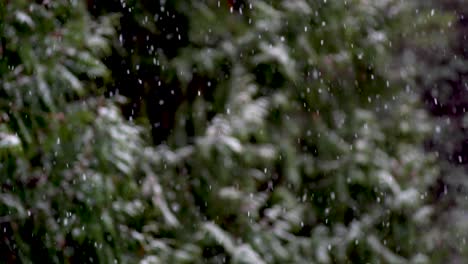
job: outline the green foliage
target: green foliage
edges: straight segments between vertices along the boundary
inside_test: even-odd
[[[7,4],[2,16],[2,35],[0,94],[1,157],[0,172],[2,176],[1,213],[1,223],[4,236],[2,243],[2,261],[19,261],[28,263],[40,258],[46,262],[110,262],[114,259],[122,261],[136,253],[127,251],[138,246],[136,240],[127,239],[127,233],[119,226],[130,224],[131,214],[138,209],[139,203],[132,200],[141,194],[134,176],[140,150],[143,146],[140,136],[140,129],[122,119],[114,101],[99,96],[98,86],[107,76],[107,70],[99,58],[109,51],[108,37],[115,35],[113,16],[102,17],[97,20],[90,18],[83,2],[55,1],[48,4],[32,4],[28,1],[15,1]]]
[[[466,241],[468,230],[463,216],[466,210],[467,184],[465,175],[467,162],[466,125],[466,109],[468,105],[466,83],[467,67],[467,57],[465,41],[467,28],[466,17],[466,0],[448,0],[446,1],[425,1],[416,6],[421,14],[418,19],[411,22],[416,30],[414,38],[403,39],[402,43],[409,47],[403,63],[412,70],[427,108],[433,117],[434,128],[427,144],[438,156],[438,166],[442,169],[437,182],[433,189],[435,194],[434,200],[436,213],[435,217],[435,223],[429,234],[434,244],[438,245],[441,249],[442,262],[455,262],[467,258]]]
[[[186,41],[177,51],[151,48],[152,42],[126,50],[137,37],[114,43],[129,63],[127,72],[140,68],[157,73],[164,84],[177,84],[181,94],[172,131],[166,143],[154,146],[148,143],[148,120],[136,124],[123,118],[118,107],[125,99],[116,93],[106,97],[103,90],[112,76],[102,61],[111,51],[110,42],[116,38],[117,15],[90,16],[84,2],[59,0],[36,4],[25,1],[9,1],[2,11],[0,57],[0,172],[3,178],[0,199],[0,222],[4,235],[0,250],[5,262],[32,262],[39,257],[46,262],[159,263],[424,263],[439,259],[437,244],[432,243],[434,209],[428,192],[439,172],[434,154],[424,152],[422,144],[432,127],[408,78],[412,73],[397,57],[399,30],[406,18],[409,6],[401,1],[305,1],[168,1],[157,9],[145,9],[145,1],[126,1],[124,8],[148,36],[161,35],[173,20],[156,21],[162,17],[170,17],[168,9],[187,20],[186,32],[176,27],[180,35],[171,37]],[[145,88],[160,91],[171,88],[160,84],[153,86],[145,80]],[[169,103],[154,97],[158,105]],[[140,49],[145,45],[151,52]]]
[[[207,232],[212,239],[206,241],[200,233],[202,245],[217,248],[204,260],[216,262],[220,259],[243,263],[237,259],[239,248],[252,252],[250,263],[312,262],[375,262],[381,260],[392,263],[427,261],[434,248],[425,237],[414,234],[431,226],[429,218],[433,210],[428,204],[428,189],[437,175],[437,169],[433,167],[435,157],[424,153],[420,144],[430,128],[425,112],[417,107],[417,96],[394,76],[403,69],[390,67],[392,33],[399,22],[399,13],[405,6],[396,1],[372,4],[359,1],[337,2],[277,1],[272,4],[264,2],[252,2],[237,10],[215,3],[181,3],[176,7],[189,18],[189,45],[181,50],[178,57],[167,61],[168,69],[172,69],[182,83],[188,83],[198,74],[210,80],[199,90],[216,83],[214,105],[200,96],[179,110],[179,117],[192,116],[176,128],[170,141],[173,148],[170,160],[163,162],[167,166],[160,172],[169,200],[190,214],[183,226],[209,226],[197,232]],[[196,127],[195,144],[187,150],[184,125]],[[222,64],[229,65],[228,70],[215,66]],[[209,120],[209,111],[215,111],[216,115]],[[184,178],[173,186],[177,177]]]

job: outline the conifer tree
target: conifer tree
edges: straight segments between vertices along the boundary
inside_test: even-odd
[[[237,1],[45,1],[41,3],[19,0],[3,3],[0,25],[0,143],[2,190],[0,195],[1,255],[3,262],[33,262],[38,259],[53,263],[372,263],[428,263],[439,259],[438,245],[434,241],[430,189],[439,173],[434,154],[424,152],[423,141],[432,128],[410,79],[412,71],[396,57],[410,6],[402,1],[313,1],[309,0]]]

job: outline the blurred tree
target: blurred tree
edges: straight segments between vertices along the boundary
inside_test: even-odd
[[[419,13],[420,19],[411,21],[415,38],[406,38],[401,42],[408,46],[405,65],[412,65],[417,86],[422,87],[422,97],[426,107],[433,116],[435,123],[434,129],[431,136],[427,142],[427,146],[430,151],[436,152],[439,158],[438,163],[442,170],[437,181],[433,188],[434,199],[438,213],[436,219],[437,224],[431,236],[437,237],[443,252],[449,252],[442,262],[461,263],[468,257],[466,246],[466,239],[468,235],[468,228],[462,223],[466,222],[466,218],[468,181],[465,175],[468,162],[468,152],[466,132],[466,112],[468,108],[468,91],[466,83],[468,71],[467,65],[466,40],[468,27],[467,18],[467,2],[463,0],[446,0],[442,1],[422,1],[416,5],[414,10]]]
[[[109,15],[93,19],[89,15],[83,1],[41,1],[35,2],[18,0],[1,3],[0,28],[1,43],[0,54],[0,172],[1,177],[0,212],[0,229],[2,233],[0,243],[0,262],[5,263],[30,263],[40,261],[51,263],[133,262],[141,258],[138,237],[131,237],[132,225],[138,226],[145,202],[138,184],[138,162],[143,146],[140,136],[140,128],[123,120],[116,105],[120,97],[104,98],[101,86],[109,76],[107,68],[99,59],[110,51],[109,40],[114,34],[115,16]],[[152,217],[151,211],[145,211],[146,216]]]
[[[387,262],[427,261],[436,246],[429,237],[415,234],[430,228],[431,207],[426,204],[428,187],[433,184],[437,171],[432,165],[434,157],[424,153],[420,145],[430,127],[423,110],[418,107],[418,94],[402,81],[411,74],[391,59],[393,42],[403,24],[408,6],[397,1],[371,3],[359,1],[334,2],[290,1],[259,2],[210,1],[190,3],[176,0],[148,15],[134,14],[133,20],[146,21],[148,28],[179,27],[181,43],[175,55],[162,49],[137,60],[141,68],[144,60],[159,66],[158,77],[162,81],[149,89],[159,90],[151,100],[162,105],[175,102],[166,98],[176,89],[181,98],[167,142],[168,147],[158,146],[157,151],[162,157],[154,168],[184,231],[173,231],[179,238],[174,246],[180,250],[187,246],[185,241],[191,241],[206,263],[226,261],[247,263],[306,262],[374,262],[380,260]],[[174,25],[174,21],[159,21],[167,9],[185,18],[188,24]],[[139,44],[144,47],[159,45],[146,36]],[[159,248],[155,248],[147,259],[162,259]],[[157,122],[152,129],[162,129]]]
[[[426,263],[440,260],[439,244],[432,221],[434,209],[430,204],[429,187],[433,186],[438,174],[434,156],[422,149],[423,140],[432,128],[410,82],[414,70],[398,59],[404,43],[401,31],[406,26],[412,6],[401,1],[309,1],[305,0],[249,1],[54,1],[39,3],[19,0],[7,3],[1,11],[0,145],[2,184],[0,199],[2,238],[0,248],[4,262],[33,262],[37,257],[52,263],[121,263],[332,263]],[[149,128],[155,145],[146,144]],[[117,106],[120,102],[127,120],[122,119]]]

